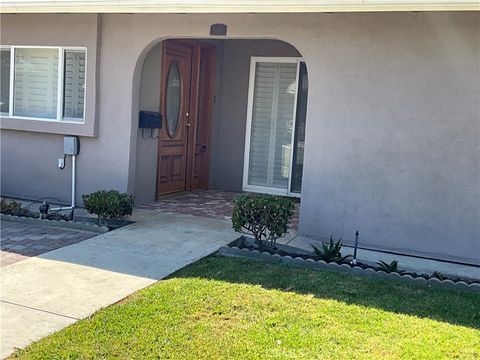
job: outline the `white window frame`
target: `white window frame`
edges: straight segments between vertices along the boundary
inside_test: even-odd
[[[250,71],[248,95],[246,130],[244,150],[244,157],[243,180],[242,187],[243,191],[246,191],[258,193],[266,193],[274,195],[280,195],[300,198],[302,193],[291,192],[291,184],[293,168],[293,159],[295,132],[297,111],[298,84],[299,78],[300,63],[305,61],[304,58],[298,57],[251,57],[250,66]],[[286,63],[297,63],[296,76],[296,89],[294,101],[291,144],[290,154],[289,175],[287,189],[285,190],[269,187],[257,186],[248,184],[251,137],[253,110],[254,90],[255,86],[256,66],[257,62]]]
[[[88,65],[87,63],[88,59],[86,47],[60,46],[48,46],[2,45],[0,49],[10,49],[10,64],[9,113],[1,113],[2,118],[7,118],[23,120],[29,120],[47,122],[58,122],[76,124],[85,124],[86,104],[87,77]],[[15,51],[20,48],[33,49],[56,49],[58,52],[58,78],[57,107],[56,118],[44,118],[14,115],[14,98],[15,64]],[[84,101],[83,118],[71,118],[63,117],[64,103],[63,104],[64,88],[64,55],[66,51],[76,51],[85,53],[85,77],[84,88],[85,94]]]

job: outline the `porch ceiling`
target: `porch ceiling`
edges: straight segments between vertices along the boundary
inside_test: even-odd
[[[122,0],[118,1],[108,0],[57,0],[53,1],[39,0],[3,0],[0,11],[4,13],[133,13],[247,13],[251,12],[260,13],[328,12],[360,12],[383,11],[459,11],[480,10],[480,2],[476,0],[305,0],[301,1],[289,0]]]

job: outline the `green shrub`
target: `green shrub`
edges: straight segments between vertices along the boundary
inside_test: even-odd
[[[10,215],[14,215],[18,216],[25,215],[29,212],[28,208],[26,208],[22,207],[21,203],[18,202],[14,200],[9,200],[1,198],[0,203],[0,212],[4,214]]]
[[[316,246],[312,245],[316,255],[322,260],[326,262],[342,262],[353,255],[342,256],[341,251],[342,245],[341,239],[334,241],[332,234],[329,241],[330,242],[322,242],[322,249],[316,247]]]
[[[88,195],[82,195],[82,200],[83,198],[85,208],[89,213],[97,215],[97,224],[100,220],[111,219],[121,219],[132,214],[134,203],[134,196],[125,193],[121,193],[115,190],[105,191],[107,190],[101,190]]]
[[[238,232],[253,235],[256,243],[260,246],[269,245],[274,247],[278,238],[284,235],[287,231],[294,209],[294,203],[291,199],[279,196],[265,195],[241,194],[234,199],[234,206],[232,218],[233,229]]]
[[[398,270],[398,260],[393,260],[392,262],[388,263],[381,261],[377,262],[377,265],[379,265],[379,270],[383,271],[387,273],[393,273],[395,272],[401,274],[405,272],[403,271]]]

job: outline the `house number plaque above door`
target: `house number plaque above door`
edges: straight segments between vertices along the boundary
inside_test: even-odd
[[[219,23],[217,24],[215,24],[211,25],[210,30],[210,35],[217,36],[226,36],[227,34],[227,25]]]

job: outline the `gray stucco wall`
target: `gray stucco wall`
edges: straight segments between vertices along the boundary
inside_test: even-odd
[[[300,229],[305,234],[325,238],[332,233],[351,243],[355,230],[360,230],[361,245],[464,260],[480,264],[480,136],[479,96],[480,92],[479,14],[394,14],[379,17],[350,15],[319,24],[317,41],[311,43],[308,52],[316,53],[318,66],[309,68],[311,82],[308,111],[305,167],[302,199]]]
[[[149,138],[150,132],[148,129],[144,131],[145,138],[142,137],[142,132],[138,131],[136,142],[137,141],[135,184],[134,194],[137,203],[142,203],[154,200],[155,196],[156,186],[157,159],[158,147],[158,139],[153,139]],[[139,103],[140,110],[158,112],[160,107],[160,95],[161,65],[162,43],[158,43],[147,55],[143,65],[141,77]],[[133,119],[138,125],[138,117]],[[154,137],[158,136],[158,131],[155,131]]]
[[[57,159],[63,156],[63,136],[50,133],[80,135],[81,151],[77,159],[77,202],[81,202],[81,195],[103,188],[112,188],[125,191],[129,175],[124,171],[128,166],[129,143],[128,138],[130,129],[116,122],[117,109],[114,107],[104,112],[102,117],[98,110],[103,107],[96,102],[102,90],[97,81],[101,67],[99,46],[101,34],[101,26],[96,14],[64,15],[30,14],[18,15],[2,15],[1,16],[1,43],[7,45],[78,46],[87,47],[87,124],[70,124],[46,121],[33,121],[1,118],[1,195],[8,196],[35,199],[46,196],[53,196],[67,203],[70,203],[71,175],[70,159],[67,158],[65,170],[57,169]],[[24,130],[7,130],[13,121],[19,124],[13,127]],[[98,137],[82,136],[86,134],[94,136],[93,127]]]
[[[97,96],[98,138],[82,138],[82,153],[79,158],[79,193],[104,187],[134,192],[137,161],[137,119],[139,107],[139,85],[144,57],[159,39],[175,37],[208,37],[211,23],[227,23],[230,38],[266,38],[281,39],[295,46],[306,60],[309,73],[309,95],[303,190],[300,221],[300,233],[321,237],[333,234],[349,242],[358,228],[362,245],[480,264],[480,116],[479,112],[480,82],[479,63],[480,13],[410,13],[307,14],[199,14],[195,15],[107,14],[100,17],[100,48],[96,70],[99,74]],[[30,193],[34,196],[54,195],[68,199],[63,179],[55,172],[61,136],[2,130],[2,194],[15,195]],[[40,37],[53,45],[63,45],[65,36],[72,36],[73,43],[80,32],[70,33],[64,25],[73,15],[2,15],[2,43],[12,43],[5,34],[25,34],[24,44]],[[37,185],[35,173],[52,168],[41,186]],[[39,31],[18,32],[26,24]],[[244,135],[243,129],[237,133],[232,141]],[[216,161],[227,163],[231,162],[219,156]],[[44,148],[43,152],[37,151],[38,144]]]

